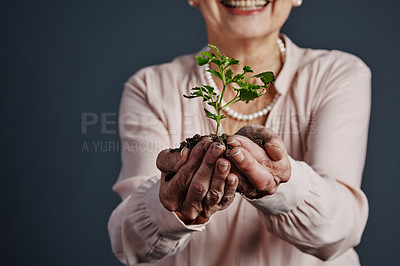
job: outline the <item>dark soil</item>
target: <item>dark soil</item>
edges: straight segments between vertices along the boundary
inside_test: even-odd
[[[186,140],[180,143],[180,147],[175,149],[171,149],[170,152],[180,152],[183,148],[187,148],[191,149],[195,147],[194,146],[204,138],[209,137],[214,141],[212,142],[218,142],[225,145],[227,149],[228,147],[233,148],[229,146],[227,143],[227,138],[230,136],[226,134],[219,136],[212,134],[199,136],[201,135],[197,134],[192,137],[188,138],[186,138]]]
[[[213,134],[205,135],[201,135],[197,134],[192,137],[188,138],[184,141],[180,143],[180,147],[175,149],[171,149],[170,152],[180,152],[184,147],[191,149],[199,142],[204,138],[206,137],[210,137],[214,142],[218,142],[225,145],[226,149],[226,150],[231,148],[233,147],[227,144],[227,138],[230,136],[226,134],[223,134],[220,136]],[[252,141],[261,147],[264,147],[264,140],[259,138],[253,137],[255,138],[250,138]]]
[[[255,143],[262,148],[264,148],[265,142],[265,141],[266,140],[255,137],[250,137],[249,139],[253,141]]]

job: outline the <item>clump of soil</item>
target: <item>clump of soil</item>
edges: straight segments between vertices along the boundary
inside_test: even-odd
[[[198,134],[197,134],[192,137],[188,138],[184,141],[180,143],[180,147],[179,148],[171,149],[170,152],[179,152],[186,148],[192,149],[194,146],[204,138],[209,137],[214,141],[212,142],[218,142],[226,146],[226,150],[229,149],[234,148],[226,142],[229,135],[224,133],[225,134],[223,134],[219,136],[215,134],[203,135],[202,136]],[[249,139],[261,147],[264,147],[265,141],[265,140],[255,137]]]
[[[180,147],[175,149],[171,149],[170,152],[179,152],[185,148],[189,148],[190,149],[194,148],[195,145],[203,139],[207,137],[210,137],[213,141],[214,142],[218,142],[226,146],[227,150],[228,148],[232,148],[233,147],[227,144],[227,138],[230,136],[226,134],[219,136],[215,134],[203,135],[202,136],[198,134],[197,134],[192,137],[188,138],[186,138],[186,140],[180,143]]]
[[[262,148],[264,148],[265,142],[265,140],[260,138],[254,137],[247,137],[255,143]]]

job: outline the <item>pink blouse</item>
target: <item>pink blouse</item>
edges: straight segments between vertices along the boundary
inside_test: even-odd
[[[299,48],[287,37],[283,35],[286,45],[286,61],[275,83],[280,96],[269,116],[265,126],[271,128],[281,136],[290,156],[292,174],[288,183],[281,184],[275,194],[254,201],[237,194],[233,202],[226,210],[215,213],[207,224],[187,226],[172,212],[165,209],[159,199],[159,185],[160,173],[155,165],[156,157],[161,150],[170,147],[177,147],[182,140],[196,133],[207,134],[216,131],[214,122],[204,117],[203,108],[208,106],[198,99],[190,100],[181,97],[193,87],[207,83],[203,68],[197,65],[193,55],[179,57],[169,63],[144,68],[131,77],[125,85],[120,108],[120,132],[122,143],[122,168],[118,180],[113,188],[121,197],[122,201],[112,214],[108,225],[113,251],[119,260],[128,265],[151,263],[155,265],[225,266],[240,265],[307,265],[359,265],[359,259],[353,248],[359,243],[368,217],[368,205],[366,197],[360,188],[365,159],[370,109],[370,69],[355,56],[339,51],[316,50]]]

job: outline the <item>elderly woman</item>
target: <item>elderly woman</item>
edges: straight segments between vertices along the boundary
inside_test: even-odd
[[[353,248],[359,243],[368,215],[367,200],[360,187],[365,158],[370,106],[370,71],[363,62],[354,56],[338,51],[315,50],[299,48],[286,35],[280,35],[280,30],[292,8],[301,5],[301,0],[257,0],[249,1],[193,0],[188,3],[199,8],[205,19],[209,43],[216,45],[226,55],[240,60],[241,64],[232,69],[238,71],[245,65],[251,66],[256,73],[271,70],[277,77],[275,84],[268,89],[267,93],[250,104],[238,103],[225,113],[228,117],[222,121],[223,131],[231,135],[228,139],[229,149],[205,138],[193,148],[173,153],[163,148],[173,147],[194,134],[208,134],[215,131],[216,124],[204,116],[203,109],[207,106],[201,101],[182,98],[192,87],[207,84],[221,88],[222,84],[203,71],[209,66],[198,66],[193,55],[179,57],[169,63],[145,68],[136,73],[126,84],[121,103],[120,118],[123,166],[118,180],[113,188],[123,200],[112,214],[108,224],[113,250],[120,261],[128,265],[151,263],[155,265],[342,265],[359,265],[359,259]],[[266,144],[261,147],[250,141],[251,137],[262,138]],[[225,102],[235,94],[229,87],[224,94]]]

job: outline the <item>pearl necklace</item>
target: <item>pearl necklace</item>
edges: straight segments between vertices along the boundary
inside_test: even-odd
[[[276,93],[274,98],[270,104],[266,107],[262,109],[251,114],[242,114],[236,111],[235,111],[228,106],[224,110],[228,116],[237,120],[242,121],[251,121],[257,118],[262,117],[268,114],[275,104],[280,95],[279,93]],[[214,87],[215,91],[215,93],[219,94],[219,92],[217,88],[217,86],[213,78],[211,73],[205,70],[205,74],[208,82],[210,86]],[[278,46],[280,50],[282,59],[284,61],[286,50],[285,46],[283,42],[279,37],[277,40]],[[207,70],[209,69],[209,64],[207,64],[203,67]],[[223,107],[226,103],[223,99],[222,101],[222,105]]]

